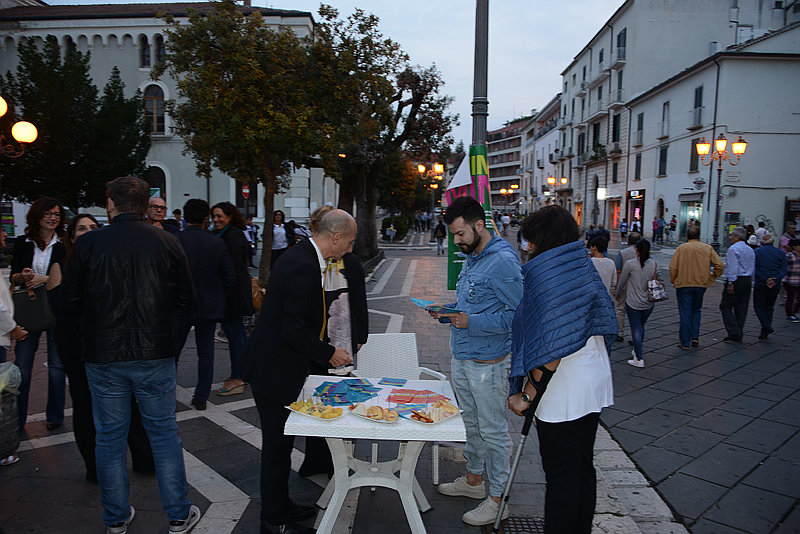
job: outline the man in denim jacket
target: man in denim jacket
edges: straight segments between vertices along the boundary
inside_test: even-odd
[[[521,266],[512,246],[499,236],[493,235],[486,228],[484,210],[476,200],[470,197],[458,197],[447,209],[444,219],[465,257],[456,292],[458,300],[453,306],[462,313],[433,315],[438,318],[447,318],[452,322],[450,346],[453,356],[451,365],[454,388],[466,427],[467,441],[465,451],[467,474],[450,483],[439,484],[438,489],[441,494],[484,499],[483,472],[489,482],[489,496],[476,508],[463,514],[462,521],[472,525],[486,525],[494,522],[510,470],[509,463],[511,444],[505,410],[508,385],[507,379],[510,362],[512,320],[523,291]],[[506,507],[504,517],[509,514]]]

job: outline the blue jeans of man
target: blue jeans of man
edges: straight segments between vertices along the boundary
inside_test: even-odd
[[[66,377],[64,369],[58,354],[55,342],[54,329],[46,331],[47,337],[48,391],[46,410],[46,419],[48,423],[63,424],[66,386]],[[20,369],[22,381],[18,398],[19,426],[23,428],[26,422],[30,387],[35,352],[38,348],[42,332],[29,333],[25,340],[17,341],[15,347],[15,363]]]
[[[508,429],[506,413],[508,390],[508,374],[510,366],[510,357],[506,357],[503,361],[492,364],[478,363],[472,360],[452,360],[451,366],[454,389],[466,429],[466,445],[464,454],[467,459],[467,472],[483,476],[484,470],[489,482],[489,492],[491,496],[501,497],[510,472],[509,458],[512,445]]]
[[[763,330],[770,330],[772,326],[774,307],[776,301],[780,290],[780,284],[770,288],[763,284],[755,283],[753,290],[753,305],[754,311],[760,323]]]
[[[643,348],[644,326],[646,322],[653,310],[653,307],[642,310],[637,310],[632,308],[626,304],[626,312],[631,330],[631,334],[633,341],[635,354],[637,359],[643,359]]]
[[[180,346],[182,351],[192,326],[194,326],[195,340],[198,360],[197,365],[197,380],[193,398],[202,403],[208,400],[213,379],[214,353],[214,334],[217,320],[192,316],[186,316],[180,318],[179,325]]]
[[[181,521],[187,518],[191,504],[187,497],[188,488],[182,450],[175,414],[176,367],[174,357],[155,360],[142,360],[102,363],[86,363],[85,368],[92,396],[94,422],[96,429],[96,452],[97,474],[103,508],[103,520],[106,525],[122,522],[129,517],[129,485],[126,452],[131,413],[131,394],[135,395],[152,449],[156,470],[157,481],[163,509],[170,521]]]
[[[677,302],[680,320],[679,337],[681,346],[689,346],[692,339],[698,339],[701,319],[701,311],[704,294],[707,288],[701,287],[684,287],[676,289]]]
[[[222,328],[228,341],[231,365],[230,379],[243,379],[243,369],[242,371],[244,349],[246,341],[246,333],[242,317],[231,319],[224,319],[221,323]]]

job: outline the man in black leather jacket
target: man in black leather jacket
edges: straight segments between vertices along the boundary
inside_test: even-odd
[[[142,218],[149,202],[149,184],[138,178],[122,177],[107,183],[106,206],[111,225],[81,236],[77,241],[64,277],[62,303],[66,312],[80,317],[86,372],[91,392],[97,433],[96,454],[98,482],[102,490],[103,520],[112,532],[124,532],[135,514],[128,501],[129,488],[125,444],[130,421],[130,397],[135,394],[152,447],[162,505],[170,523],[170,532],[189,532],[200,519],[200,510],[189,502],[181,442],[175,417],[176,358],[179,349],[177,312],[191,308],[195,297],[187,259],[177,238],[145,223]]]

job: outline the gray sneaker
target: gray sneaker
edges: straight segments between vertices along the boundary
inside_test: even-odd
[[[486,495],[485,489],[483,484],[476,486],[468,484],[466,476],[456,478],[452,483],[442,483],[437,486],[439,493],[450,496],[463,496],[478,499],[484,499]]]
[[[128,518],[123,522],[112,525],[107,526],[106,530],[106,534],[126,534],[128,525],[131,523],[134,517],[135,513],[134,507],[130,505],[130,514]]]
[[[190,532],[199,521],[201,517],[200,509],[195,505],[191,505],[187,519],[180,521],[169,521],[169,532],[186,533]]]
[[[470,525],[479,526],[494,524],[500,506],[490,497],[480,503],[476,508],[465,513],[462,517],[462,521]],[[509,515],[509,507],[505,506],[501,519],[508,519]]]

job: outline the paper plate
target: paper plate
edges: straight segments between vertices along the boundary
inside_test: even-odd
[[[342,413],[338,416],[331,418],[327,418],[317,417],[291,408],[287,406],[285,407],[292,412],[318,421],[327,422],[335,421],[343,417],[348,410],[343,407]]]
[[[349,408],[346,410],[353,415],[363,419],[377,423],[384,424],[396,424],[400,420],[400,416],[398,414],[398,418],[393,421],[389,421],[382,419],[374,419],[361,414],[356,412],[354,407],[354,409]],[[357,406],[359,405],[354,405]]]

